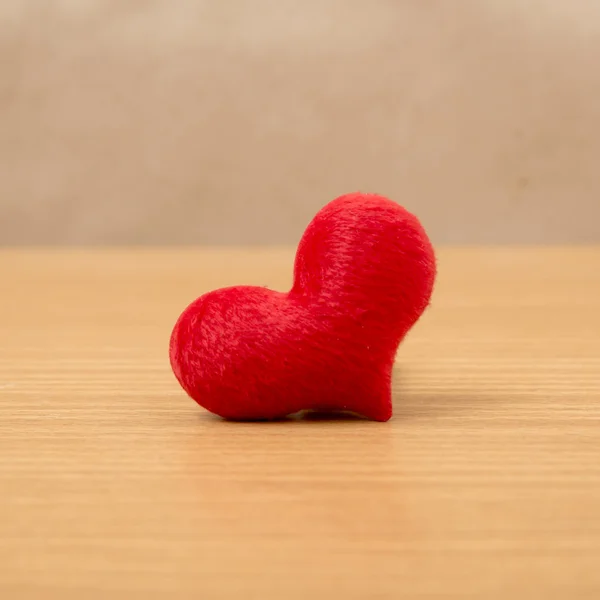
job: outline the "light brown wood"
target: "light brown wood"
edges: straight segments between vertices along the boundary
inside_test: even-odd
[[[291,281],[292,250],[3,250],[0,255],[3,290],[0,299],[0,598],[244,598],[271,599],[524,598],[600,598],[600,248],[440,250],[440,276],[433,304],[399,351],[394,383],[395,417],[385,424],[354,420],[305,419],[268,424],[233,424],[211,417],[185,396],[170,373],[167,357],[168,334],[181,309],[201,292],[219,286],[245,282],[284,289]]]

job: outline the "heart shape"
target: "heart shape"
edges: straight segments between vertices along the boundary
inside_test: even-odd
[[[287,294],[260,287],[241,286],[218,289],[199,297],[179,317],[171,336],[170,361],[176,377],[186,392],[204,408],[225,418],[240,420],[275,419],[307,409],[330,411],[350,411],[374,420],[385,421],[392,416],[391,375],[397,347],[429,303],[436,272],[434,251],[428,237],[416,217],[389,199],[373,194],[354,193],[339,197],[328,204],[315,216],[303,235],[296,254],[293,287]]]

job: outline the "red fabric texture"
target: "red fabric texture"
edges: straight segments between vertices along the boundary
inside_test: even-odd
[[[182,313],[173,330],[170,346],[170,360],[175,375],[186,392],[204,408],[225,418],[240,420],[276,419],[304,410],[349,411],[374,420],[385,421],[392,416],[391,375],[397,346],[428,305],[436,272],[434,252],[428,237],[416,217],[394,202],[374,194],[353,193],[338,198],[327,205],[318,213],[305,231],[296,254],[293,288],[286,294],[261,287],[242,286],[219,289],[201,296]]]

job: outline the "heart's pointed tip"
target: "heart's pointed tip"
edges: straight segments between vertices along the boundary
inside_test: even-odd
[[[391,402],[386,404],[373,406],[373,405],[358,408],[354,411],[362,416],[373,421],[382,422],[386,422],[390,420],[393,414]]]
[[[388,413],[380,414],[369,417],[374,421],[381,422],[387,422],[391,419],[392,415],[391,411]]]
[[[392,415],[392,412],[389,412],[389,413],[374,420],[381,422],[387,422],[391,419]]]

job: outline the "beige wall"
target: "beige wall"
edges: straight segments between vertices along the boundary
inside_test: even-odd
[[[600,242],[600,1],[583,0],[1,0],[0,5],[0,243],[294,243],[318,206],[343,192],[359,189],[387,194],[418,213],[437,242]]]

